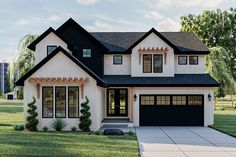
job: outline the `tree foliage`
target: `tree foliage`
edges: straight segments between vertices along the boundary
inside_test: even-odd
[[[36,100],[33,96],[33,100],[32,102],[28,104],[29,109],[27,111],[29,115],[26,119],[27,119],[26,128],[31,131],[37,131],[37,127],[38,121],[36,118],[38,115],[38,113],[36,111],[37,108],[35,104],[36,102]]]
[[[91,115],[90,111],[89,113],[90,108],[88,104],[89,104],[89,101],[86,95],[85,99],[87,100],[83,103],[81,103],[81,105],[82,109],[80,111],[82,115],[80,117],[80,121],[79,128],[83,131],[90,131],[90,127],[91,123],[92,123],[90,119],[89,119]]]
[[[218,96],[222,96],[226,94],[232,94],[232,80],[235,81],[236,79],[236,8],[231,8],[226,11],[221,11],[220,9],[209,11],[205,11],[199,15],[194,15],[190,14],[186,16],[181,17],[181,27],[180,31],[187,32],[194,32],[210,49],[212,47],[210,56],[207,58],[206,62],[207,70],[212,76],[218,80],[221,85],[221,87],[216,91]]]
[[[19,52],[19,53],[12,63],[10,73],[10,84],[11,90],[13,90],[15,81],[20,78],[31,69],[34,65],[35,58],[34,56],[34,52],[27,48],[27,46],[35,40],[38,36],[36,35],[25,35],[19,42],[18,48]],[[19,93],[18,98],[22,99],[23,97],[23,88],[19,88]]]

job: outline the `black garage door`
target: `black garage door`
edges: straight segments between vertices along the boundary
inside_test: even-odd
[[[203,126],[204,124],[204,95],[140,95],[140,126]]]

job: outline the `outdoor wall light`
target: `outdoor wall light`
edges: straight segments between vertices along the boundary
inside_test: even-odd
[[[209,92],[208,97],[208,99],[210,102],[212,97]]]
[[[134,101],[138,100],[137,99],[137,95],[135,93],[134,95]]]

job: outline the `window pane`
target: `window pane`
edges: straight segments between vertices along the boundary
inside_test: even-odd
[[[188,105],[202,105],[203,103],[203,97],[201,96],[188,96]]]
[[[83,57],[91,57],[91,49],[83,49]]]
[[[113,56],[113,64],[122,64],[122,56]]]
[[[151,54],[149,55],[143,55],[143,72],[146,73],[151,73],[152,71],[152,55]]]
[[[186,105],[186,96],[174,96],[172,97],[173,101],[173,105]]]
[[[153,69],[154,73],[162,73],[163,69],[163,55],[159,54],[155,54],[157,55],[153,55]]]
[[[159,105],[170,105],[170,96],[157,96],[156,99],[156,104]]]
[[[154,105],[155,104],[154,100],[154,96],[141,96],[141,105]]]
[[[126,90],[120,90],[120,114],[126,114],[126,103],[127,99],[126,101],[127,96],[126,98],[127,92]]]
[[[65,118],[66,116],[66,88],[64,87],[55,87],[55,102],[56,114],[56,118]]]
[[[56,46],[47,46],[47,53],[48,55],[52,52],[58,47]]]
[[[43,116],[42,114],[43,118],[53,118],[53,87],[42,87],[42,102]]]
[[[68,87],[68,108],[69,116],[67,117],[74,118],[78,118],[79,116],[79,87]]]
[[[189,56],[189,64],[194,65],[198,64],[198,56]]]
[[[109,109],[108,113],[111,114],[115,114],[115,90],[108,90],[108,97]]]
[[[178,64],[181,65],[187,65],[187,56],[178,56]]]

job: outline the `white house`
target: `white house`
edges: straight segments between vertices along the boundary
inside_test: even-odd
[[[25,75],[16,82],[16,86],[24,86],[24,115],[27,116],[27,104],[32,101],[32,97],[36,97],[36,102],[39,122],[38,127],[39,130],[46,126],[50,129],[52,120],[56,118],[61,118],[65,120],[67,124],[65,130],[70,130],[72,126],[78,128],[80,113],[80,104],[85,101],[85,95],[90,101],[92,123],[91,130],[97,130],[106,123],[126,122],[130,126],[207,126],[213,124],[213,105],[214,101],[213,88],[219,85],[209,74],[204,73],[205,63],[205,56],[211,52],[208,49],[193,33],[187,32],[159,32],[153,28],[147,32],[88,32],[72,19],[70,19],[56,30],[50,28],[27,47],[35,52],[36,60],[35,66]]]

